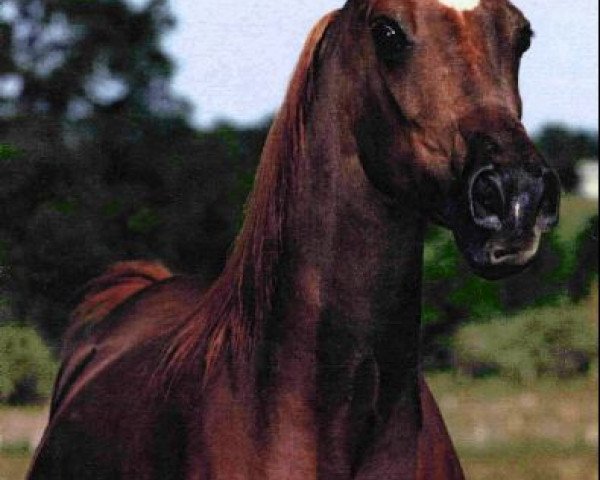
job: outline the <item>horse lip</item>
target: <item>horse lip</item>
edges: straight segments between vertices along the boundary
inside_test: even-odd
[[[482,243],[474,239],[458,241],[464,257],[477,275],[489,280],[497,280],[520,272],[532,262],[538,252],[541,241],[542,230],[536,226],[531,234],[501,238],[497,233]]]
[[[516,241],[510,242],[497,241],[491,240],[486,243],[485,249],[488,254],[490,265],[508,265],[523,266],[530,262],[537,252],[539,248],[541,237],[541,230],[535,227],[532,236],[526,240],[521,239]]]
[[[483,246],[478,248],[473,246],[466,251],[465,255],[471,267],[476,274],[488,280],[498,280],[519,273],[529,265],[535,257],[538,251],[541,239],[541,230],[536,228],[532,236],[526,240],[521,238],[513,241],[493,239],[488,240]]]

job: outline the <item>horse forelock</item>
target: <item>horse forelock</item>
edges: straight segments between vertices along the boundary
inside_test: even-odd
[[[333,11],[323,17],[312,29],[306,41],[289,84],[284,102],[271,128],[262,153],[253,189],[246,206],[244,224],[235,242],[233,250],[221,275],[202,299],[195,313],[183,323],[165,354],[164,373],[169,377],[189,367],[196,361],[204,363],[203,374],[205,383],[214,369],[228,353],[238,362],[248,361],[256,343],[261,338],[261,328],[271,313],[279,275],[280,257],[284,240],[285,213],[290,192],[294,187],[294,173],[302,161],[306,140],[305,135],[306,115],[313,99],[320,47],[326,31],[336,18],[338,11]]]

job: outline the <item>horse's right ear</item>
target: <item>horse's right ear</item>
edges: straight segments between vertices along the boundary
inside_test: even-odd
[[[335,20],[339,14],[340,10],[333,10],[321,18],[312,28],[308,36],[301,54],[300,59],[299,66],[302,65],[309,68],[311,61],[314,61],[317,56],[326,33],[328,29]]]
[[[334,10],[321,18],[312,29],[308,36],[303,48],[298,62],[293,74],[288,92],[293,97],[297,97],[297,93],[302,92],[310,94],[312,89],[310,85],[314,77],[316,66],[316,62],[323,40],[328,29],[337,17],[340,10]]]
[[[304,123],[307,109],[314,97],[314,86],[317,74],[319,54],[327,31],[339,14],[339,10],[334,10],[320,19],[312,29],[306,40],[288,86],[284,102],[274,122],[263,151],[263,158],[274,158],[279,156],[288,157],[290,151],[294,157],[299,153],[304,143]],[[287,132],[283,137],[282,132]]]

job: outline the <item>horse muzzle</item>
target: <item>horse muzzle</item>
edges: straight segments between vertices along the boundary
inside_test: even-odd
[[[476,272],[485,278],[494,279],[503,277],[519,271],[531,262],[538,250],[542,233],[550,231],[558,222],[560,197],[560,185],[557,175],[540,161],[535,161],[514,166],[489,163],[479,167],[469,176],[464,197],[467,210],[462,228],[455,230],[457,241],[467,259]]]

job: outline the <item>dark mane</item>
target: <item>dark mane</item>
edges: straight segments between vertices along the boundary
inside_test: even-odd
[[[314,82],[320,45],[326,31],[338,13],[334,11],[322,18],[313,28],[305,44],[290,82],[284,102],[272,126],[263,150],[256,176],[254,188],[246,206],[245,220],[223,272],[201,300],[195,314],[186,319],[176,334],[174,341],[165,356],[166,373],[171,375],[191,362],[198,360],[204,363],[204,373],[208,373],[226,352],[238,359],[246,359],[260,337],[261,327],[272,310],[272,302],[278,281],[277,270],[284,242],[283,228],[285,220],[287,201],[296,176],[291,173],[301,165],[305,140],[305,120],[307,111],[314,96]]]

